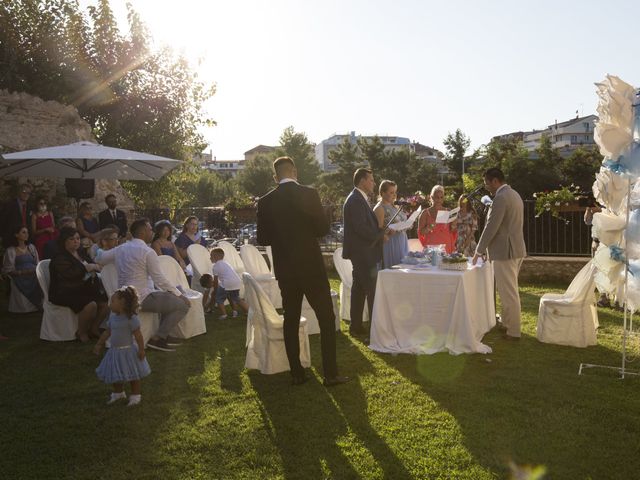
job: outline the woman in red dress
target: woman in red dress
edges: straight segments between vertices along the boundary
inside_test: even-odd
[[[457,228],[456,221],[447,224],[443,223],[436,223],[437,213],[441,210],[448,210],[443,206],[444,196],[444,187],[440,185],[435,185],[432,189],[430,194],[431,206],[422,212],[418,224],[418,237],[423,246],[444,244],[447,255],[455,252],[455,247],[457,236]]]
[[[45,197],[38,197],[36,206],[37,208],[31,217],[31,228],[34,244],[40,258],[44,258],[44,245],[51,240],[56,240],[58,233],[55,227],[55,223],[53,213],[48,210],[47,201]]]

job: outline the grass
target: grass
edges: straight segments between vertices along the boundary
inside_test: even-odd
[[[640,415],[639,381],[635,377],[620,381],[612,372],[592,370],[580,377],[576,374],[580,362],[619,365],[621,314],[601,308],[599,346],[581,349],[542,344],[534,338],[539,296],[549,289],[531,285],[522,287],[524,338],[520,343],[505,343],[494,330],[484,340],[495,349],[493,355],[379,355],[346,335],[338,335],[338,358],[342,373],[356,377],[350,384],[330,389],[322,387],[318,336],[311,336],[314,379],[303,387],[290,387],[288,373],[270,376],[243,370],[245,330],[243,319],[207,320],[208,334],[189,340],[175,355],[152,351],[147,355],[153,372],[143,383],[143,404],[129,410],[123,405],[105,406],[109,389],[95,378],[94,370],[99,362],[88,345],[39,341],[39,315],[5,316],[0,327],[12,340],[0,344],[0,473],[6,479],[118,479],[130,477],[140,479],[309,479],[508,478],[510,461],[518,465],[544,465],[549,479],[638,478]]]

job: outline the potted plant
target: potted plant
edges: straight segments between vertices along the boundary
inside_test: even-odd
[[[572,184],[569,186],[563,186],[559,189],[551,191],[538,192],[533,194],[535,201],[535,216],[538,217],[545,212],[550,212],[552,216],[559,217],[559,213],[565,211],[574,211],[579,210],[578,201],[580,197],[580,189],[576,185]]]

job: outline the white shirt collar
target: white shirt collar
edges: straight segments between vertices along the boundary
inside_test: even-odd
[[[279,185],[292,182],[297,183],[298,183],[297,180],[296,180],[292,178],[283,178],[277,183],[281,184]]]
[[[496,191],[495,195],[497,195],[503,188],[509,186],[506,183],[504,184],[502,184]]]
[[[367,202],[368,204],[369,202],[369,198],[368,194],[364,191],[357,187],[354,188],[358,191],[359,191]]]

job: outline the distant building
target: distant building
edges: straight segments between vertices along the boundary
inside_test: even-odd
[[[552,147],[558,150],[561,155],[566,156],[570,155],[574,150],[580,147],[594,147],[595,143],[593,134],[596,120],[599,118],[595,115],[582,116],[566,121],[549,125],[546,129],[523,132],[517,132],[493,137],[493,140],[502,139],[512,139],[521,140],[525,148],[530,152],[532,152],[539,148],[543,136],[549,137]]]
[[[203,167],[211,171],[221,174],[230,175],[228,176],[235,177],[238,173],[238,172],[244,168],[245,161],[244,159],[234,160],[218,160],[214,157],[214,159],[202,164]]]
[[[329,151],[337,149],[344,139],[348,139],[351,144],[356,144],[360,138],[369,141],[373,140],[375,136],[367,136],[357,135],[353,131],[348,134],[335,134],[316,145],[315,150],[315,156],[322,171],[331,171],[336,168],[329,159]],[[411,148],[411,143],[409,138],[393,136],[377,136],[386,148],[384,149],[392,151],[400,148]]]
[[[212,151],[210,149],[209,153],[203,152],[199,154],[195,154],[192,158],[193,162],[197,165],[204,165],[212,161],[213,159]]]
[[[450,171],[444,161],[444,154],[433,147],[429,147],[414,141],[411,145],[411,150],[415,153],[416,157],[423,160],[427,163],[434,165],[437,168],[438,174],[441,178],[450,174]]]
[[[277,147],[263,145],[259,145],[249,150],[244,153],[245,161],[251,160],[255,158],[259,155],[268,155],[276,151]]]

